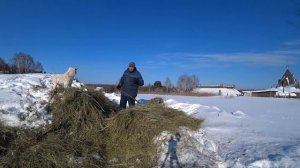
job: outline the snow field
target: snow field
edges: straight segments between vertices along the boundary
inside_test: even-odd
[[[181,136],[180,140],[177,145],[177,154],[179,162],[182,166],[189,167],[248,167],[252,168],[257,167],[298,167],[300,164],[300,125],[298,124],[300,120],[300,99],[294,99],[265,98],[249,97],[236,97],[232,96],[218,97],[198,97],[162,95],[155,95],[139,94],[138,99],[146,102],[152,98],[157,97],[162,97],[168,107],[180,110],[193,117],[204,119],[204,123],[199,130],[193,131],[187,129],[183,127],[178,130]],[[49,100],[49,93],[51,89],[51,75],[47,74],[27,74],[25,75],[0,75],[0,116],[1,122],[7,125],[19,127],[23,126],[28,127],[35,127],[46,124],[51,123],[51,115],[47,113],[46,107]],[[158,145],[158,166],[161,166],[164,162],[167,167],[169,164],[169,157],[165,163],[168,141],[172,135],[165,131],[153,140]],[[115,93],[110,94],[105,93],[108,98],[118,104],[121,96]],[[73,87],[81,87],[80,83],[73,82]]]

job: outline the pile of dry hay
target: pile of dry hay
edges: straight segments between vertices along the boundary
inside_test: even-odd
[[[43,127],[30,130],[19,130],[14,133],[3,132],[5,127],[1,128],[0,135],[11,134],[11,141],[6,142],[1,154],[0,166],[5,167],[108,167],[151,167],[155,166],[157,160],[156,149],[153,139],[163,131],[167,130],[173,132],[177,130],[179,126],[185,126],[194,129],[199,128],[202,121],[185,115],[184,113],[165,107],[161,104],[152,103],[125,110],[124,112],[116,113],[118,107],[110,101],[100,92],[89,91],[87,92],[77,89],[67,89],[62,92],[61,96],[56,96],[49,109],[53,115],[53,119],[52,124]],[[2,147],[2,139],[0,144]]]

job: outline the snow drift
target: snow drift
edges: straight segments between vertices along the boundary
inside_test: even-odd
[[[48,74],[12,74],[10,75],[4,74],[0,76],[0,118],[3,123],[10,126],[21,126],[34,127],[46,124],[51,122],[51,115],[47,111],[47,107],[49,99],[49,95],[52,88],[52,75]],[[79,87],[82,85],[74,80],[73,82],[72,87]]]
[[[217,96],[240,96],[242,95],[241,92],[240,92],[234,88],[196,88],[192,91],[195,93],[209,94]]]
[[[178,152],[179,161],[188,165],[208,167],[248,167],[252,168],[257,167],[271,168],[276,167],[297,167],[300,163],[300,127],[299,125],[300,115],[299,111],[300,103],[298,99],[284,99],[268,98],[246,97],[237,97],[229,99],[222,97],[199,97],[177,96],[162,96],[167,106],[181,110],[194,117],[204,119],[204,124],[201,130],[184,135],[192,141],[187,145],[183,142],[178,142],[177,152]],[[150,99],[159,95],[138,95],[144,99]],[[165,155],[162,151],[160,162],[164,159]],[[186,146],[182,148],[179,146]]]

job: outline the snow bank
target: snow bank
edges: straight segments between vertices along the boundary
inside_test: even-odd
[[[36,74],[28,74],[26,75],[0,75],[0,118],[3,123],[12,126],[20,126],[24,125],[29,126],[36,126],[40,125],[45,124],[50,120],[51,116],[47,114],[47,111],[45,110],[48,100],[48,95],[50,83],[50,75]]]
[[[178,145],[177,146],[177,156],[181,167],[225,167],[222,159],[216,153],[218,149],[216,145],[210,140],[206,138],[206,133],[204,129],[200,129],[196,131],[192,131],[183,127],[178,130],[180,133],[180,140],[176,140]],[[159,159],[157,164],[158,164],[157,168],[160,167],[170,167],[170,158],[167,154],[168,150],[168,142],[171,136],[176,137],[169,132],[165,131],[155,138],[154,142],[158,147]]]
[[[21,126],[34,127],[46,124],[51,122],[51,116],[46,109],[48,104],[50,91],[52,88],[51,80],[52,75],[48,74],[14,74],[10,75],[4,74],[0,74],[0,118],[1,122],[7,125],[15,127]],[[72,87],[81,87],[81,84],[73,80]]]
[[[250,96],[252,95],[252,93],[270,92],[276,92],[276,96],[279,97],[297,97],[297,94],[300,94],[300,89],[295,87],[289,86],[285,86],[287,87],[282,87],[272,88],[264,90],[248,91],[244,91],[245,95]]]
[[[197,88],[193,90],[194,93],[198,93],[209,94],[223,96],[239,96],[243,95],[237,90],[233,88]]]
[[[300,93],[300,89],[293,87],[288,86],[286,87],[280,87],[272,89],[277,91],[277,94],[276,95],[280,97],[295,97],[297,96],[296,93]]]
[[[119,95],[115,93],[105,93],[105,95],[108,99],[117,104],[119,104],[120,100],[120,95]]]
[[[299,124],[300,116],[299,110],[300,106],[299,100],[295,99],[282,99],[268,98],[246,97],[238,97],[231,99],[227,99],[223,97],[198,97],[176,96],[159,96],[164,98],[166,106],[183,111],[195,117],[205,119],[202,129],[195,131],[185,131],[186,133],[181,135],[187,139],[191,141],[179,141],[177,151],[179,162],[188,167],[251,167],[249,168],[260,167],[268,168],[277,167],[297,167],[300,163],[300,128]],[[162,164],[166,156],[166,151],[167,145],[159,145],[164,149],[159,150],[160,159],[158,164]],[[168,137],[164,134],[157,137],[165,144],[167,144]],[[139,98],[146,99],[150,99],[159,95],[139,95]]]

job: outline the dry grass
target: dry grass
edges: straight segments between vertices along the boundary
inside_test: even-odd
[[[17,133],[17,131],[18,129],[8,127],[4,126],[1,122],[0,125],[0,159],[1,157],[6,155],[8,150],[10,147],[12,142],[16,139]]]
[[[117,107],[106,98],[102,93],[96,92],[86,92],[76,89],[71,89],[63,90],[59,89],[55,94],[53,103],[51,104],[49,109],[53,115],[53,120],[51,124],[43,128],[39,128],[32,130],[28,130],[21,132],[10,148],[7,155],[1,160],[1,166],[6,167],[75,167],[106,167],[105,154],[105,130],[105,124],[104,119],[115,112]]]
[[[124,112],[119,114],[112,119],[108,121],[109,135],[109,139],[107,142],[108,156],[110,160],[116,160],[120,164],[127,164],[123,167],[129,166],[140,167],[150,167],[155,166],[156,160],[156,148],[153,143],[153,138],[159,135],[163,131],[167,130],[173,132],[177,130],[179,126],[185,126],[194,129],[199,128],[202,121],[197,119],[192,118],[187,116],[182,112],[177,111],[157,104],[148,104],[129,109]]]

